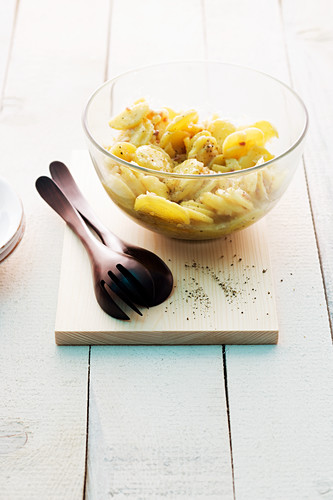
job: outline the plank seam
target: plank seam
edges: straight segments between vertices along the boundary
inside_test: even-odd
[[[86,431],[85,454],[85,468],[84,475],[83,496],[83,500],[87,499],[86,498],[87,474],[88,476],[88,453],[89,431],[89,421],[90,399],[90,375],[91,353],[91,346],[89,346],[88,362],[88,366],[87,389],[87,400],[86,423]]]
[[[3,110],[3,106],[5,95],[6,86],[9,72],[10,62],[14,44],[14,41],[17,23],[19,8],[20,0],[16,0],[14,15],[13,20],[12,28],[11,32],[7,58],[5,67],[3,81],[0,94],[0,114]]]
[[[109,0],[109,5],[108,22],[107,26],[106,45],[106,57],[105,62],[104,79],[103,77],[104,82],[108,80],[109,76],[109,58],[110,54],[111,34],[112,15],[113,11],[113,0]]]
[[[204,60],[207,60],[208,52],[207,30],[207,23],[206,18],[207,20],[206,11],[205,0],[201,0],[200,2],[202,21],[202,30],[203,42],[204,56]]]
[[[229,436],[230,456],[231,464],[232,478],[233,492],[233,496],[234,500],[236,500],[235,489],[234,465],[231,430],[230,408],[229,404],[228,383],[227,371],[226,360],[226,349],[224,344],[222,347],[223,369],[224,381],[225,395],[226,403],[227,419]]]
[[[318,236],[311,197],[307,172],[305,157],[303,154],[302,160],[307,192],[308,199],[314,233],[321,275],[324,293],[329,326],[332,341],[333,343],[333,329],[332,318],[329,303],[323,263],[320,251],[319,239]],[[290,60],[287,43],[285,25],[283,13],[283,0],[278,0],[283,34],[285,51],[288,70],[290,80],[292,89],[294,88],[291,65]]]
[[[325,277],[324,272],[324,268],[322,258],[320,253],[320,249],[319,242],[314,215],[311,198],[307,174],[305,158],[303,156],[303,167],[305,175],[306,185],[309,202],[310,208],[311,217],[314,230],[315,239],[317,250],[321,274],[323,287],[324,291],[325,299],[327,313],[332,342],[333,342],[333,329],[332,320],[329,303]]]

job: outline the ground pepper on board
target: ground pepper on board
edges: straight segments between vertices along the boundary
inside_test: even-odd
[[[182,279],[182,285],[179,285],[184,289],[179,300],[190,304],[192,308],[191,311],[194,320],[199,316],[203,316],[209,320],[216,313],[212,308],[212,302],[208,294],[200,284],[200,275],[207,276],[211,278],[223,292],[225,299],[232,309],[237,308],[240,314],[244,314],[243,306],[249,302],[256,303],[257,299],[256,294],[257,290],[253,285],[253,269],[257,266],[240,264],[244,259],[235,253],[232,258],[233,262],[229,264],[231,268],[238,270],[228,272],[227,268],[219,269],[214,268],[207,265],[202,265],[194,259],[190,262],[185,262],[184,266],[187,275],[194,271],[196,276],[191,275]],[[262,269],[262,274],[266,273],[268,269]],[[225,255],[220,255],[219,259],[224,259]],[[168,305],[166,305],[165,312],[168,312]],[[249,285],[253,287],[248,288]]]

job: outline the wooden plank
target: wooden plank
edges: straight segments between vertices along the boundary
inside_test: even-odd
[[[331,111],[333,104],[332,86],[333,68],[332,64],[333,54],[333,31],[332,27],[333,5],[329,0],[321,0],[317,2],[282,2],[283,14],[287,43],[287,51],[290,62],[291,76],[296,90],[300,92],[306,102],[310,117],[310,132],[307,138],[305,153],[305,164],[310,194],[311,202],[325,282],[329,310],[332,324],[333,314],[333,264],[332,260],[333,246],[333,213],[330,209],[333,195],[333,182],[331,172],[331,154],[330,149],[333,120]]]
[[[14,39],[14,32],[17,7],[17,0],[8,0],[5,2],[1,2],[0,5],[0,112],[2,109],[4,92],[6,80],[6,76],[9,63],[13,39]]]
[[[184,0],[180,2],[176,0],[163,1],[145,0],[138,2],[131,0],[113,0],[112,23],[110,42],[108,70],[110,78],[118,74],[138,67],[156,63],[190,59],[204,57],[204,27],[202,21],[202,8],[200,0]]]
[[[0,469],[1,499],[82,499],[85,470],[86,418],[88,363],[88,348],[55,349],[53,336],[59,274],[63,226],[60,221],[52,221],[48,208],[37,195],[33,181],[47,170],[48,161],[58,158],[67,159],[73,146],[83,147],[83,135],[80,128],[80,116],[84,101],[103,74],[106,36],[106,18],[108,6],[106,1],[85,2],[60,0],[54,3],[37,0],[33,2],[20,2],[20,10],[6,87],[5,106],[0,116],[1,156],[1,172],[11,183],[22,197],[27,221],[26,232],[19,247],[1,266],[0,274],[1,302],[1,384]]]
[[[252,498],[263,499],[316,499],[332,493],[332,451],[333,447],[331,425],[333,369],[331,359],[331,340],[322,281],[303,170],[299,168],[296,177],[283,199],[267,217],[267,232],[275,277],[280,335],[279,345],[275,347],[226,346],[228,391],[236,496],[237,500]],[[250,2],[236,0],[230,10],[228,2],[206,1],[207,20],[208,54],[212,58],[219,53],[236,63],[251,64],[288,82],[288,73],[278,1],[258,1]],[[295,9],[295,19],[304,7],[299,2]],[[239,36],[230,36],[234,29]],[[307,79],[300,73],[299,78]]]
[[[223,383],[223,368],[221,356],[221,347],[167,347],[92,347],[91,369],[87,491],[87,498],[101,500],[110,496],[141,498],[158,498],[166,496],[173,498],[233,498],[232,478],[227,416]],[[169,59],[201,57],[203,53],[203,31],[200,2],[188,0],[180,2],[176,0],[157,2],[150,0],[139,2],[114,0],[109,65],[109,77],[113,76],[119,72],[145,64]]]
[[[225,416],[225,400],[223,378],[221,371],[222,361],[221,349],[214,346],[158,347],[119,346],[115,347],[93,347],[91,359],[91,387],[90,412],[89,451],[87,498],[103,499],[110,497],[143,499],[150,498],[188,498],[227,499],[232,498],[232,491],[227,422]]]
[[[264,226],[260,223],[230,237],[208,241],[195,245],[191,242],[168,239],[143,228],[131,220],[111,202],[92,166],[90,157],[86,151],[75,151],[71,165],[73,174],[83,192],[107,227],[130,244],[140,246],[157,253],[171,268],[175,279],[174,290],[168,300],[156,307],[142,310],[143,317],[128,311],[132,321],[115,320],[102,311],[94,296],[89,259],[80,242],[71,230],[66,227],[59,292],[56,325],[56,343],[69,345],[94,344],[264,344],[277,342],[278,330],[272,275]]]

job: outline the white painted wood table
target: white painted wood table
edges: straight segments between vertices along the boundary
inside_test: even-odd
[[[333,3],[329,0],[159,0],[89,0],[85,1],[1,0],[0,5],[0,172],[16,189],[23,201],[27,220],[26,233],[18,249],[0,267],[1,310],[0,315],[0,499],[135,499],[166,498],[178,499],[297,500],[333,499],[333,367],[331,328],[333,305],[333,184],[331,152],[333,121],[332,67],[333,55]],[[273,75],[295,88],[305,100],[310,114],[310,126],[304,159],[285,197],[267,217],[267,230],[275,282],[281,338],[277,346],[56,347],[53,337],[64,225],[38,197],[33,183],[53,159],[69,161],[72,150],[85,148],[79,117],[88,94],[104,80],[130,68],[159,61],[199,58],[220,60],[248,65]]]

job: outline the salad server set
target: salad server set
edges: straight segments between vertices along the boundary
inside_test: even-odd
[[[36,188],[41,197],[57,212],[80,239],[88,254],[91,266],[95,296],[100,306],[108,315],[121,320],[130,320],[126,308],[142,316],[139,306],[148,308],[162,303],[171,293],[173,286],[173,276],[167,265],[156,254],[140,247],[130,245],[120,239],[107,228],[103,224],[97,217],[84,197],[66,165],[58,161],[50,163],[50,173],[52,178],[44,176],[38,178],[36,182]],[[90,229],[96,233],[96,237]]]

